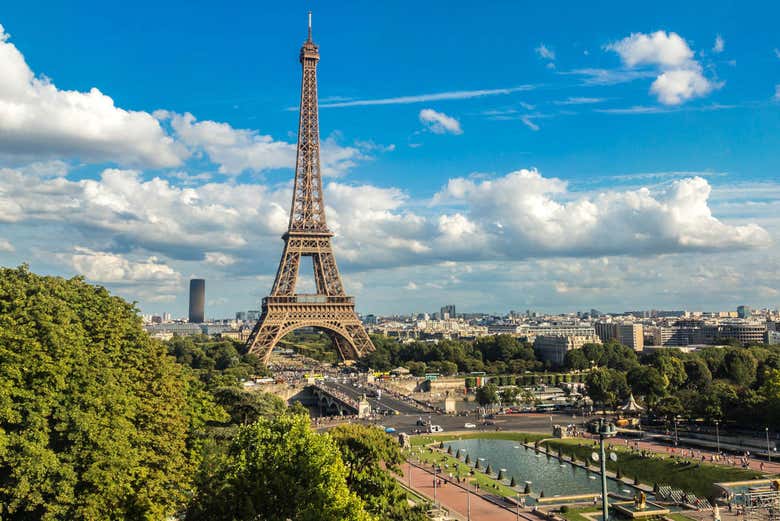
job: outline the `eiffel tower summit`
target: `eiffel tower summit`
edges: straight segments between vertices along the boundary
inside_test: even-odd
[[[333,234],[327,226],[320,163],[317,87],[317,64],[319,60],[319,48],[312,40],[311,17],[309,12],[308,38],[300,50],[300,62],[302,66],[302,82],[297,153],[294,184],[288,231],[282,236],[285,244],[271,294],[263,299],[261,316],[247,340],[249,351],[258,355],[267,364],[273,348],[284,335],[302,327],[313,327],[326,331],[343,360],[354,360],[375,349],[354,309],[354,297],[346,296],[331,245]],[[295,292],[300,260],[304,256],[312,257],[316,294],[301,294]]]

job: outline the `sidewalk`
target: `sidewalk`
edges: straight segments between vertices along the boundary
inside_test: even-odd
[[[672,448],[679,455],[692,449],[684,447],[675,447],[658,442],[650,441],[638,441],[640,449],[644,449],[668,455],[671,454]],[[747,461],[750,469],[768,474],[776,474],[780,473],[780,463],[774,459],[770,462],[762,459],[758,460],[751,458]],[[705,463],[712,464],[711,457],[717,453],[713,450],[699,449],[693,449],[695,454],[705,456],[706,459]],[[737,468],[742,468],[739,464],[740,456],[733,455],[729,457],[738,464],[729,465],[724,461],[714,463],[716,464],[730,466]],[[629,440],[632,445],[637,442]],[[763,471],[761,468],[763,463]]]
[[[518,517],[518,513],[501,507],[477,495],[472,487],[470,494],[470,520],[475,521],[516,521],[520,519],[526,521],[539,521],[539,518],[521,510]],[[468,519],[468,502],[465,484],[461,485],[445,480],[446,484],[442,486],[436,485],[436,502],[449,510],[452,516],[464,520]],[[433,501],[434,496],[433,473],[429,470],[407,462],[402,466],[405,476],[397,478],[405,484],[409,484],[409,474],[411,471],[411,489]]]

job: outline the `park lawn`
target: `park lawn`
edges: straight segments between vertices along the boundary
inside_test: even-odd
[[[693,518],[683,515],[685,514],[676,513],[672,513],[664,515],[674,521],[694,521]]]
[[[667,485],[695,494],[700,497],[712,499],[718,495],[718,491],[712,483],[755,479],[762,476],[759,472],[725,466],[694,462],[681,464],[664,454],[656,454],[656,458],[645,458],[638,454],[631,453],[627,448],[616,445],[612,448],[618,455],[618,462],[607,461],[607,469],[615,472],[620,469],[623,478],[632,480],[637,477],[640,482],[650,486],[657,485]],[[579,461],[585,461],[597,447],[591,441],[578,439],[549,439],[543,443],[555,452],[559,447],[565,456],[571,456],[573,452]]]
[[[517,497],[518,491],[488,476],[482,472],[475,470],[473,475],[469,476],[470,470],[474,469],[459,460],[448,454],[437,451],[430,452],[424,449],[418,458],[422,461],[431,464],[436,463],[442,466],[442,474],[447,475],[451,472],[455,476],[460,475],[462,478],[468,476],[470,485],[478,484],[481,491],[485,491],[497,494],[506,497]]]
[[[601,508],[595,507],[590,506],[588,507],[568,507],[568,510],[565,512],[559,512],[559,515],[568,521],[591,521],[590,519],[582,515],[582,513],[586,513],[601,512]]]
[[[499,439],[530,443],[550,437],[549,435],[534,433],[510,432],[497,431],[485,432],[476,431],[467,433],[456,434],[419,435],[411,437],[411,443],[413,447],[424,446],[436,442],[444,442],[461,439]]]

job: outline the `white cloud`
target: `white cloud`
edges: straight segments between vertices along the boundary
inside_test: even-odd
[[[15,247],[7,240],[0,238],[0,252],[6,252],[11,253],[15,251]]]
[[[131,261],[117,254],[95,251],[85,248],[77,247],[72,254],[61,254],[78,273],[83,275],[88,279],[95,282],[120,283],[154,282],[167,284],[172,283],[178,284],[182,276],[169,266],[163,263],[157,257],[151,257],[138,261]]]
[[[584,84],[589,86],[596,85],[611,85],[629,82],[644,78],[651,77],[656,75],[653,71],[641,70],[628,70],[622,69],[618,70],[595,68],[584,68],[568,71],[559,71],[559,74],[582,76]]]
[[[557,277],[567,290],[567,302],[576,302],[584,292],[602,292],[606,300],[620,290],[609,281],[592,277],[562,276],[560,270],[575,265],[592,270],[591,258],[627,255],[649,269],[658,255],[727,252],[736,258],[772,255],[749,250],[770,243],[768,228],[750,223],[779,213],[780,207],[762,205],[767,193],[774,197],[780,189],[763,186],[739,191],[717,190],[713,199],[708,181],[696,176],[661,184],[657,189],[608,190],[598,193],[570,192],[566,182],[525,169],[494,178],[479,176],[451,179],[426,206],[399,189],[331,182],[325,186],[328,222],[335,235],[334,246],[340,267],[350,276],[349,292],[365,287],[369,295],[359,301],[392,307],[407,281],[414,281],[422,291],[409,293],[428,300],[447,296],[444,292],[500,310],[505,305],[491,307],[492,299],[507,299],[512,292],[525,292],[500,272],[533,279],[533,296],[542,300],[556,294],[551,282]],[[15,223],[6,228],[17,251],[7,254],[11,260],[46,259],[87,275],[92,280],[113,285],[122,295],[147,303],[168,301],[187,293],[180,273],[197,273],[220,282],[217,296],[232,295],[250,309],[265,291],[278,262],[282,244],[279,238],[287,227],[290,187],[234,183],[210,183],[195,187],[178,187],[161,178],[145,179],[137,172],[108,169],[97,179],[74,181],[61,177],[33,177],[6,168],[0,175],[0,221]],[[616,261],[610,271],[600,271],[629,286],[654,287],[632,269],[627,283],[618,266],[633,266],[632,261]],[[35,244],[56,245],[61,253],[30,249],[31,242],[15,240],[33,235]],[[677,283],[679,274],[663,272]],[[259,274],[268,275],[261,283],[254,279]],[[387,297],[377,296],[388,284]],[[758,286],[772,287],[768,278]],[[229,309],[241,309],[234,299]],[[754,211],[753,216],[744,214],[745,207]]]
[[[219,164],[219,173],[236,175],[246,170],[250,170],[258,172],[270,169],[294,167],[296,148],[294,144],[274,140],[271,136],[258,134],[255,130],[235,129],[228,124],[211,121],[197,121],[191,113],[180,114],[159,112],[155,115],[161,118],[170,116],[171,126],[180,140],[193,150],[203,150],[214,163]]]
[[[540,128],[538,125],[533,122],[530,116],[523,116],[519,119],[521,119],[522,123],[534,131],[538,131]]]
[[[427,108],[420,111],[419,116],[420,121],[425,125],[427,129],[434,133],[439,134],[449,133],[458,135],[463,133],[459,120],[440,112]]]
[[[775,85],[775,91],[773,99],[777,101],[780,101],[780,84],[776,84],[778,85]]]
[[[404,96],[376,99],[355,100],[342,102],[319,104],[320,108],[330,108],[360,106],[404,104],[420,103],[434,101],[468,99],[498,95],[506,95],[515,92],[532,90],[535,86],[529,85],[516,86],[518,87],[494,89],[488,89],[456,91]]]
[[[232,256],[224,253],[218,252],[206,252],[205,255],[204,262],[217,266],[222,267],[229,266],[236,263],[236,259]]]
[[[601,193],[593,197],[579,197],[567,193],[566,183],[560,180],[544,178],[535,170],[521,170],[497,179],[478,182],[463,178],[451,179],[448,184],[434,199],[438,202],[456,205],[466,209],[466,217],[478,226],[479,234],[489,237],[499,251],[510,257],[555,255],[576,256],[678,252],[688,250],[716,250],[734,247],[751,247],[768,244],[771,240],[765,229],[753,224],[738,226],[727,225],[713,216],[707,202],[712,188],[705,179],[697,177],[675,181],[663,192],[653,193],[645,188],[633,191]]]
[[[546,60],[554,61],[556,58],[555,52],[545,44],[541,43],[536,49],[535,47],[535,52],[542,58]]]
[[[261,134],[255,130],[237,129],[226,123],[211,121],[198,121],[191,113],[179,114],[163,111],[159,111],[154,114],[161,119],[170,119],[172,127],[178,138],[192,150],[196,152],[204,151],[211,161],[219,166],[219,173],[234,176],[246,171],[259,172],[282,168],[294,168],[296,155],[296,144],[278,140],[270,136]],[[326,176],[341,176],[360,161],[369,158],[359,148],[340,145],[334,134],[321,141],[321,151],[322,173]],[[377,150],[376,146],[366,140],[365,145],[371,150]]]
[[[102,162],[109,161],[122,164],[155,167],[167,167],[179,165],[186,156],[186,152],[167,135],[154,117],[147,112],[126,110],[115,106],[112,99],[94,87],[87,92],[60,90],[46,77],[36,77],[17,48],[9,42],[9,36],[0,24],[0,153],[24,158],[71,157],[86,161]]]
[[[651,86],[651,92],[657,95],[660,102],[666,105],[678,105],[687,100],[696,97],[702,97],[709,93],[713,88],[713,84],[706,79],[699,70],[679,69],[664,72],[658,76]]]
[[[570,105],[591,104],[595,104],[603,102],[607,100],[605,98],[587,97],[570,97],[564,100],[554,101],[554,104],[559,105]]]
[[[643,66],[650,66],[657,69],[658,76],[651,86],[651,92],[656,95],[660,102],[667,105],[678,105],[692,98],[705,96],[723,85],[711,81],[704,76],[702,67],[694,58],[694,53],[683,38],[673,32],[658,31],[651,34],[635,33],[617,42],[607,45],[606,48],[619,54],[625,66],[631,69]]]
[[[715,39],[712,50],[715,53],[720,53],[724,51],[725,46],[725,42],[721,35],[717,34]]]
[[[693,58],[694,54],[684,39],[674,32],[658,31],[652,34],[634,33],[619,41],[608,45],[607,49],[617,52],[627,67],[633,67],[641,65],[656,65],[666,68],[674,68],[683,67],[689,64]]]

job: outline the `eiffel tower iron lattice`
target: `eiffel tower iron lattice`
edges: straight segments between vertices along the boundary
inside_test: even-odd
[[[354,309],[354,298],[345,293],[331,245],[332,233],[327,226],[321,179],[316,73],[319,56],[318,46],[311,39],[311,12],[309,14],[308,38],[301,48],[300,57],[303,72],[295,178],[288,230],[282,237],[285,244],[271,294],[263,299],[261,316],[247,340],[249,351],[259,356],[267,364],[273,348],[284,335],[302,327],[314,327],[326,331],[343,360],[353,360],[375,349]],[[316,294],[295,294],[300,261],[303,256],[312,256]]]

